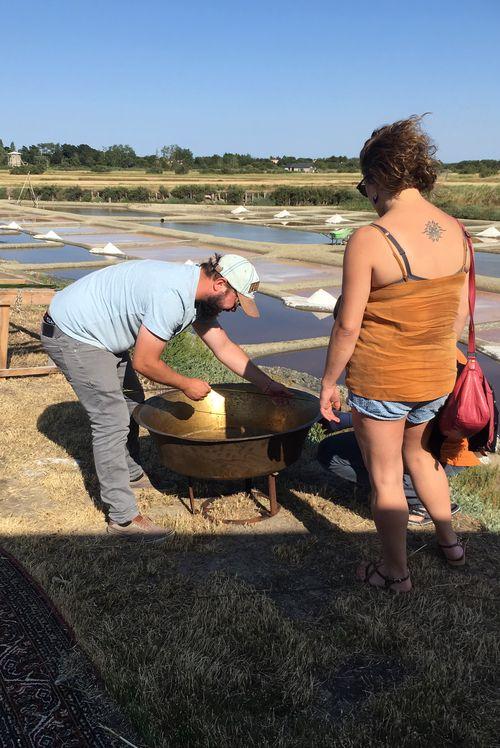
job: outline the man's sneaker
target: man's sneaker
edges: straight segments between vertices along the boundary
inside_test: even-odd
[[[130,480],[129,485],[132,490],[138,490],[149,489],[153,487],[146,473],[142,473],[142,474],[139,478],[134,480]]]
[[[162,542],[176,533],[173,529],[161,527],[144,515],[139,514],[126,525],[121,525],[109,520],[107,527],[107,532],[121,539],[137,542],[149,543]]]

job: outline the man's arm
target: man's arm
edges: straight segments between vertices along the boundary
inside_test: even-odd
[[[214,354],[218,360],[233,372],[254,384],[262,391],[274,395],[287,395],[287,389],[273,380],[252,362],[242,348],[232,341],[216,320],[206,321],[198,320],[193,323],[193,328],[201,339]]]
[[[135,345],[132,365],[135,371],[155,382],[173,387],[182,390],[191,400],[199,400],[206,396],[211,389],[208,383],[200,379],[192,378],[181,375],[160,359],[167,342],[152,333],[145,327],[141,326]]]

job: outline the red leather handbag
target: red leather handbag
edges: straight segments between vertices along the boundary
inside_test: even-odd
[[[469,332],[467,362],[457,379],[454,388],[439,414],[439,429],[444,436],[451,436],[470,437],[488,426],[488,447],[491,447],[494,439],[494,397],[490,386],[484,375],[476,358],[475,342],[474,313],[476,292],[475,283],[475,275],[474,252],[470,235],[464,230],[470,253],[469,286]]]

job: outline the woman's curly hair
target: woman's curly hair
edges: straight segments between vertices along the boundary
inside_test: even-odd
[[[398,121],[375,130],[365,143],[360,154],[360,161],[363,177],[369,182],[376,183],[394,195],[407,188],[416,188],[423,193],[432,190],[437,177],[438,161],[434,158],[437,148],[433,141],[422,129],[421,123],[424,116],[413,115],[407,119]]]

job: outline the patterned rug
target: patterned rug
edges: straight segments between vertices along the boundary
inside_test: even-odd
[[[130,727],[107,695],[97,673],[75,641],[73,633],[40,587],[11,555],[0,548],[0,748],[114,748],[139,745]]]

